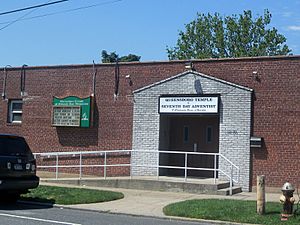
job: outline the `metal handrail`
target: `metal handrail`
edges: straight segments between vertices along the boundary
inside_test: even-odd
[[[170,151],[162,150],[158,151],[148,150],[122,150],[116,150],[94,151],[88,151],[66,152],[61,152],[33,153],[36,159],[39,156],[44,157],[55,156],[55,165],[46,166],[38,165],[38,168],[55,168],[55,179],[58,179],[58,168],[79,168],[79,179],[83,178],[82,177],[82,168],[93,167],[104,168],[103,175],[106,180],[107,174],[106,168],[111,167],[119,167],[126,166],[133,167],[132,161],[130,158],[130,163],[118,164],[107,164],[107,155],[110,154],[119,153],[117,154],[123,153],[130,154],[134,152],[139,152],[152,153],[158,154],[157,163],[156,165],[145,165],[147,164],[138,165],[134,164],[135,167],[140,167],[157,168],[157,179],[159,179],[159,168],[172,169],[180,169],[184,170],[184,180],[187,181],[187,171],[191,170],[202,171],[214,171],[214,183],[216,183],[217,173],[218,172],[224,175],[229,179],[230,183],[230,195],[232,192],[233,182],[239,183],[239,179],[240,173],[239,167],[234,164],[230,160],[220,153],[189,152],[177,151]],[[214,156],[214,168],[188,167],[188,155],[205,155]],[[184,161],[184,166],[169,166],[159,165],[159,158],[161,153],[164,154],[180,154],[185,156]],[[91,155],[93,154],[103,156],[104,160],[103,165],[97,164],[89,165],[91,164],[86,165],[82,164],[82,155]],[[67,156],[70,155],[75,156],[79,155],[79,165],[59,165],[59,156]],[[218,168],[217,167],[217,157],[221,157],[230,164],[230,174],[228,174],[224,171]],[[237,179],[234,178],[234,167],[237,171]],[[132,173],[130,173],[130,177],[132,177]]]
[[[233,166],[237,169],[239,169],[239,167],[232,163],[230,160],[220,153],[219,154],[219,155]]]
[[[114,153],[131,152],[135,150],[127,150],[121,149],[123,150],[111,150],[95,151],[82,151],[62,152],[48,152],[32,153],[35,155],[47,156],[50,155],[72,155],[89,154],[97,154],[104,155],[105,151],[107,153]]]

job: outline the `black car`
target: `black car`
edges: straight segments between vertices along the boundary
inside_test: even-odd
[[[36,161],[29,147],[24,138],[19,136],[7,134],[0,134],[0,195],[2,199],[13,201],[17,200],[20,194],[27,193],[29,189],[36,188],[39,184],[39,179],[36,175]]]

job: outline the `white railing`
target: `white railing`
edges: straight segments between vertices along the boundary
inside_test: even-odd
[[[239,179],[240,175],[239,167],[235,165],[228,159],[220,153],[187,152],[179,151],[158,151],[136,150],[111,150],[107,151],[91,151],[69,152],[56,152],[38,153],[34,153],[35,159],[36,157],[38,163],[37,168],[40,169],[55,169],[55,179],[58,179],[59,175],[59,169],[66,168],[79,168],[79,179],[82,179],[83,175],[83,168],[103,168],[103,176],[106,180],[107,176],[107,169],[113,167],[130,167],[130,179],[133,174],[132,172],[134,167],[136,168],[140,167],[157,169],[156,175],[159,180],[159,169],[171,169],[184,170],[184,181],[186,182],[188,178],[188,171],[213,171],[213,179],[215,184],[217,178],[222,174],[229,180],[230,184],[230,193],[232,196],[232,191],[233,183],[239,183]],[[160,154],[169,154],[184,155],[184,166],[180,166],[160,165]],[[213,168],[205,167],[195,167],[189,166],[189,156],[198,156],[209,156],[213,157]],[[157,156],[155,165],[151,164],[140,164],[132,163],[130,155],[134,154],[132,153],[156,154]],[[108,162],[108,157],[112,155],[118,155],[122,156],[127,155],[130,159],[129,163],[117,163],[113,164]],[[99,157],[103,158],[102,163],[92,164],[84,164],[83,161],[84,161],[83,156],[89,156],[95,157]],[[74,164],[60,164],[60,157],[65,157],[78,158],[78,163]],[[49,162],[54,161],[56,165],[47,165],[39,164],[46,159],[53,159]],[[220,159],[228,165],[222,165],[223,170],[218,167],[218,160],[220,163]]]

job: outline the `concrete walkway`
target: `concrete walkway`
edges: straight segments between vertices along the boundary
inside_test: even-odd
[[[256,192],[247,192],[238,194],[231,196],[209,195],[205,195],[181,193],[150,191],[139,190],[125,189],[113,188],[93,187],[81,186],[79,187],[94,189],[115,191],[124,193],[125,198],[118,200],[109,202],[89,204],[71,205],[66,207],[81,209],[97,211],[116,213],[133,215],[137,215],[159,217],[168,217],[163,214],[163,207],[171,203],[192,199],[205,199],[209,198],[220,199],[227,199],[250,200],[256,200]],[[268,201],[279,202],[280,193],[266,193],[266,200]],[[78,186],[62,184],[44,183],[43,182],[40,184],[45,185],[61,186],[70,187],[78,187]]]

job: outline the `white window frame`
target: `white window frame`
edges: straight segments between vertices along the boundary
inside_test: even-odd
[[[23,111],[24,110],[13,110],[13,104],[17,103],[21,103],[23,107],[23,101],[21,100],[10,100],[9,107],[9,122],[11,123],[20,124],[22,123],[22,119],[21,117],[21,121],[14,121],[13,119],[13,115],[16,114],[21,114],[22,117]]]

